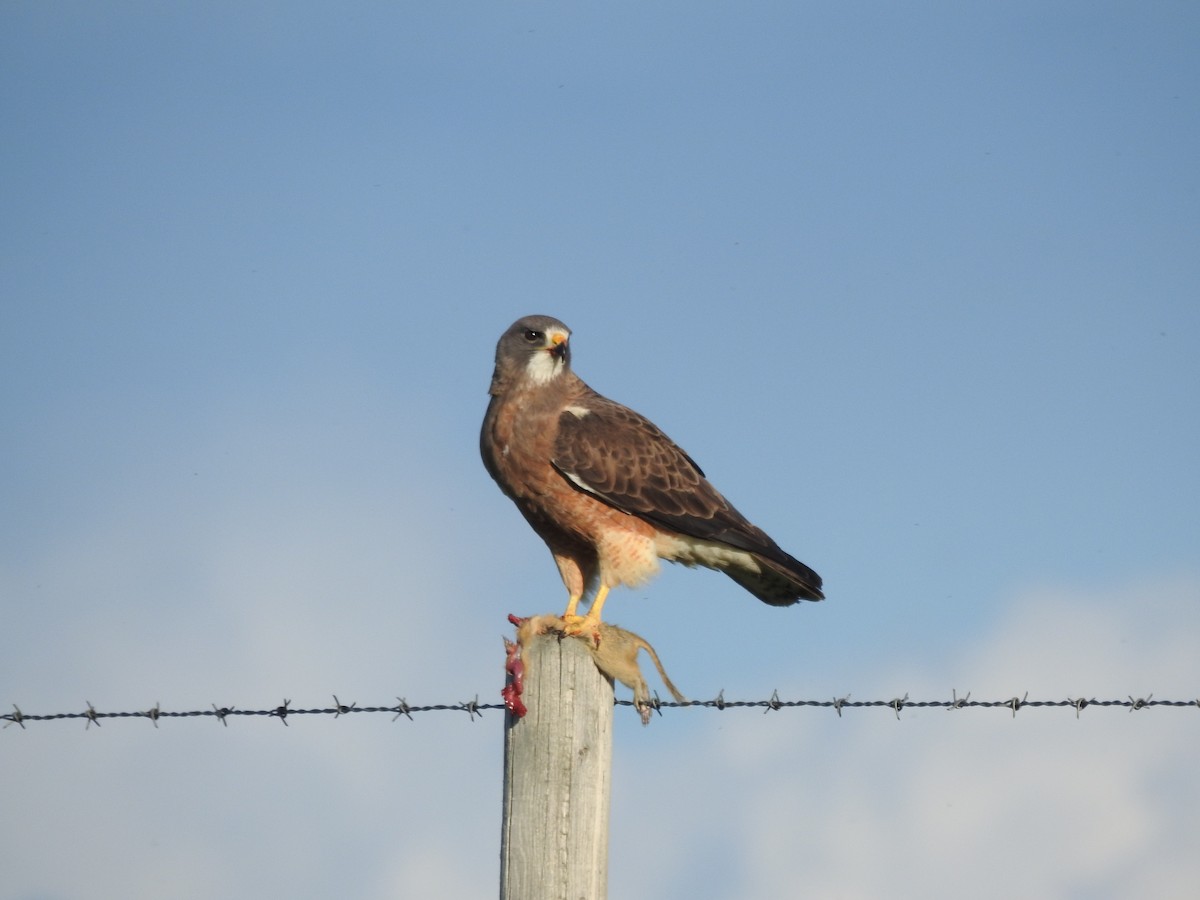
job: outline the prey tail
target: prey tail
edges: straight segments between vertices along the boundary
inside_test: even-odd
[[[638,638],[639,646],[648,653],[659,674],[662,681],[676,702],[681,703],[688,703],[686,697],[677,689],[668,676],[654,648],[647,642],[644,639]]]

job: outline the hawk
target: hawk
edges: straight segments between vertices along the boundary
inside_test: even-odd
[[[595,392],[571,370],[569,328],[555,318],[537,315],[518,319],[499,339],[480,442],[484,467],[550,549],[570,598],[564,616],[572,633],[596,632],[609,589],[620,585],[637,586],[659,571],[659,559],[721,571],[763,602],[776,606],[824,598],[818,574],[780,548],[766,533],[749,522],[709,482],[695,461],[646,417]],[[581,599],[591,590],[595,593],[586,617],[576,614]]]

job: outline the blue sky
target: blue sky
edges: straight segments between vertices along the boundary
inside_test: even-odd
[[[648,637],[689,696],[913,698],[1099,695],[1193,699],[1200,690],[1200,415],[1200,68],[1194,49],[1200,15],[1191,4],[426,4],[7,4],[0,8],[0,384],[0,596],[5,635],[0,700],[31,712],[165,708],[324,706],[332,693],[367,705],[497,699],[507,614],[560,610],[564,593],[547,552],[483,472],[476,448],[495,339],[520,314],[551,313],[572,326],[575,368],[594,388],[649,415],[691,453],[743,512],[826,578],[827,603],[772,610],[713,573],[670,569],[646,588],[614,594],[605,616]],[[610,880],[613,896],[685,897],[876,896],[1175,896],[1200,875],[1184,837],[1200,829],[1195,716],[1184,711],[960,713],[676,712],[642,727],[618,708]],[[501,720],[404,720],[196,721],[43,724],[0,734],[7,816],[0,829],[1,898],[489,895],[497,882]],[[1020,870],[995,869],[1005,847],[1026,860]]]

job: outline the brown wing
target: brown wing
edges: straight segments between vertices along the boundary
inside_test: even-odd
[[[623,511],[682,534],[756,553],[784,568],[797,579],[811,588],[812,600],[821,597],[818,575],[785,552],[764,532],[749,522],[708,482],[699,466],[653,423],[637,413],[594,392],[561,414],[552,463],[572,484]]]

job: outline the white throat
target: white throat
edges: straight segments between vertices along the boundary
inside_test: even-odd
[[[539,350],[530,357],[526,371],[527,376],[534,384],[543,385],[547,384],[559,376],[565,368],[565,362],[561,357],[557,357],[544,350]]]

